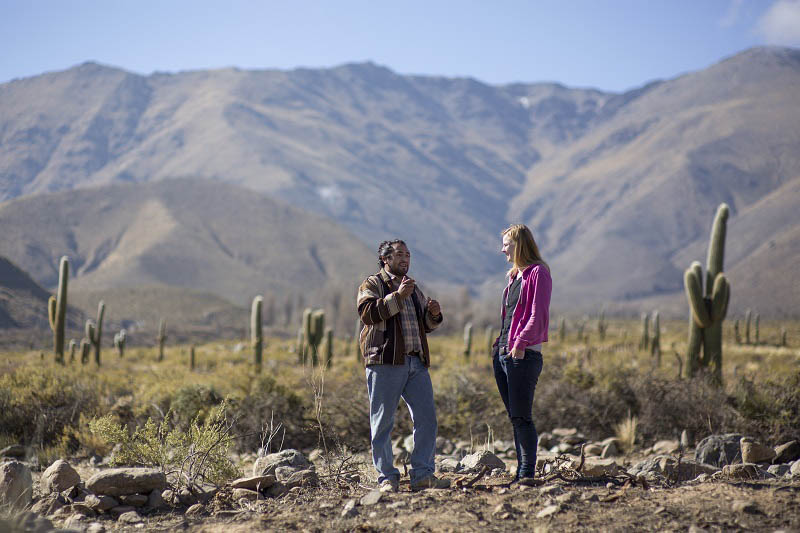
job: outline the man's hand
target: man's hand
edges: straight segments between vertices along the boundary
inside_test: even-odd
[[[520,348],[514,348],[511,353],[512,357],[515,359],[524,359],[525,355],[525,350]]]
[[[401,298],[405,298],[409,296],[413,293],[415,286],[415,281],[407,276],[404,276],[401,281],[400,285],[397,291]]]
[[[441,314],[441,310],[439,302],[435,300],[428,298],[426,306],[428,311],[430,312],[432,317],[437,317]]]

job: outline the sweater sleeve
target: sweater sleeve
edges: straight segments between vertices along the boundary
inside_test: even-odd
[[[549,273],[546,268],[541,267],[532,269],[531,276],[526,285],[525,298],[526,303],[531,306],[530,317],[521,329],[512,349],[524,349],[529,346],[537,344],[546,340],[547,331],[549,320],[549,307],[552,288],[552,281]]]
[[[362,321],[366,325],[373,325],[385,321],[400,312],[400,296],[395,292],[391,292],[382,299],[379,294],[378,282],[374,278],[369,278],[362,283],[359,289],[357,297],[357,307],[358,313]]]

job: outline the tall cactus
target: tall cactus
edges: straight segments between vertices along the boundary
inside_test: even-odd
[[[82,338],[80,344],[81,360],[81,364],[84,365],[88,363],[90,354],[91,346],[91,342],[86,338]]]
[[[472,346],[472,332],[473,326],[471,322],[468,322],[464,328],[464,348],[463,352],[466,359],[470,358]]]
[[[750,344],[750,330],[751,316],[752,312],[748,307],[745,314],[745,344]]]
[[[660,367],[661,361],[660,328],[660,322],[659,313],[657,310],[652,313],[652,335],[650,343],[651,356],[655,358],[655,363],[657,367]]]
[[[642,313],[641,318],[641,333],[639,346],[640,350],[647,350],[650,344],[649,329],[649,318],[647,313]]]
[[[252,300],[251,313],[251,342],[254,352],[254,359],[256,372],[260,373],[262,365],[263,335],[262,326],[262,312],[263,300],[262,296],[257,296]]]
[[[754,345],[758,345],[760,341],[759,328],[760,315],[756,311],[754,321]]]
[[[325,340],[324,348],[325,361],[328,368],[332,367],[333,363],[333,331],[330,327],[325,329]]]
[[[54,337],[54,356],[57,363],[64,364],[64,348],[65,328],[67,304],[68,281],[69,273],[69,261],[67,256],[63,256],[60,261],[59,270],[59,279],[57,292],[57,296],[50,296],[48,303],[48,313],[50,326]]]
[[[712,378],[719,384],[722,380],[722,324],[727,312],[728,303],[730,298],[730,285],[723,272],[724,252],[727,219],[729,214],[729,207],[723,203],[718,208],[712,227],[708,251],[705,281],[705,294],[703,290],[703,275],[701,263],[694,261],[684,275],[685,289],[691,312],[686,370],[688,378],[694,376],[700,368],[712,368]]]
[[[164,361],[164,345],[167,338],[166,331],[166,321],[163,317],[160,320],[157,338],[157,341],[159,349],[158,361]]]
[[[125,346],[127,338],[125,329],[121,329],[113,338],[113,344],[117,351],[119,357],[121,358],[124,356]]]
[[[564,342],[566,339],[566,321],[564,317],[562,316],[559,320],[559,341]]]
[[[101,300],[98,305],[98,310],[96,322],[91,320],[92,319],[87,320],[85,329],[86,337],[94,348],[95,356],[95,362],[99,367],[101,363],[101,350],[102,326],[105,307],[104,301]]]
[[[304,345],[304,327],[299,327],[297,333],[296,345],[296,349],[298,356],[298,363],[303,364],[305,360],[304,357],[305,346]]]
[[[485,330],[485,344],[487,351],[488,355],[491,357],[493,353],[493,347],[495,338],[494,333],[492,326],[487,326]]]
[[[75,339],[71,339],[69,343],[70,361],[72,364],[75,360],[75,356],[78,345],[77,341]]]
[[[304,314],[304,335],[307,352],[310,349],[313,367],[319,365],[319,347],[324,335],[325,323],[325,312],[321,309],[312,311],[308,308]],[[305,361],[305,357],[302,359]]]
[[[605,338],[606,333],[608,325],[605,319],[605,309],[601,309],[599,314],[597,328],[600,339],[602,342]]]
[[[311,327],[311,318],[313,310],[309,308],[303,309],[302,320],[302,325],[301,329],[302,333],[302,343],[301,348],[298,352],[298,357],[299,363],[304,364],[306,363],[308,353],[310,348],[308,332]]]

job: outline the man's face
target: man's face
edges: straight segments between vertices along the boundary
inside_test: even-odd
[[[393,252],[390,255],[383,258],[385,264],[388,271],[397,276],[403,276],[407,274],[410,266],[410,253],[408,249],[404,244],[396,243],[392,245]]]

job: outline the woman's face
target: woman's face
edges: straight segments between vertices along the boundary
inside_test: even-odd
[[[508,262],[513,263],[516,244],[511,238],[508,234],[503,236],[502,245],[502,251],[506,256]]]

